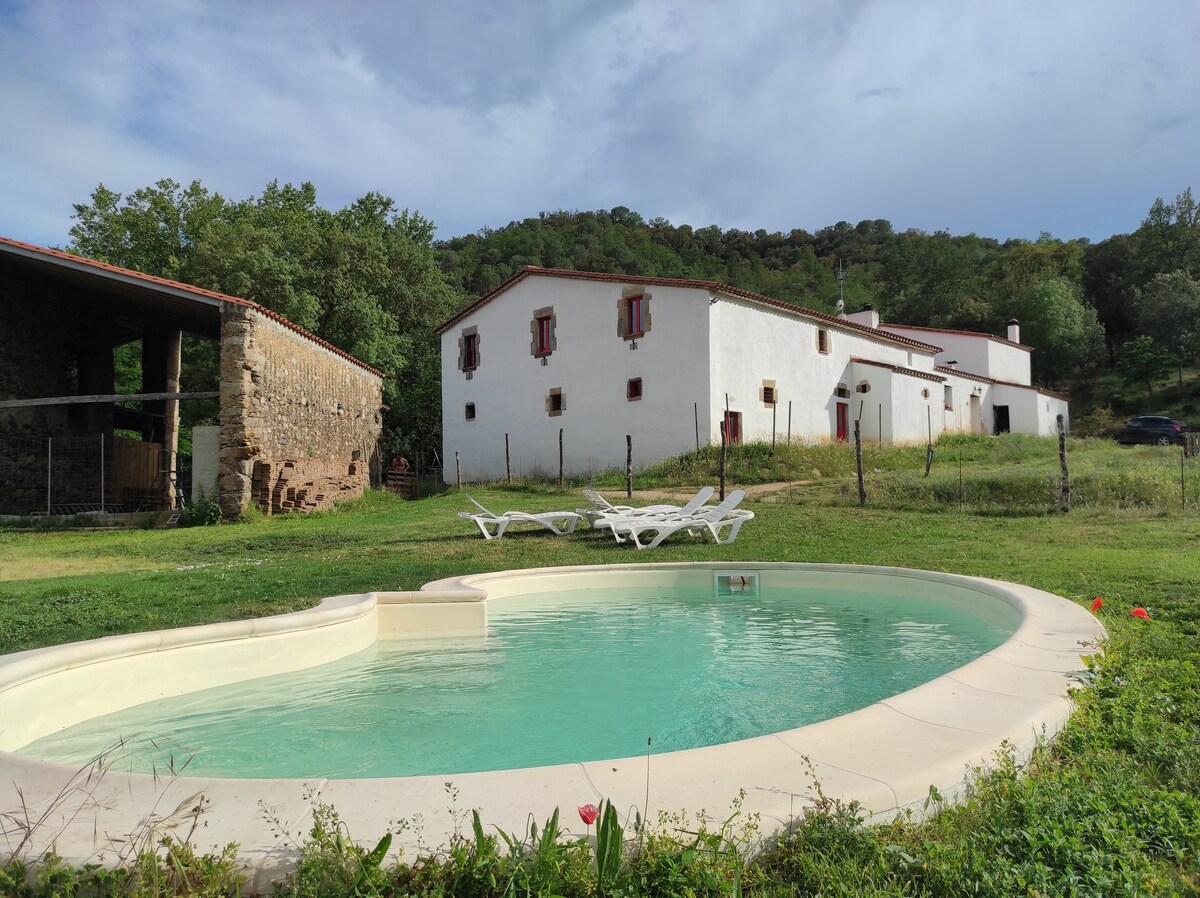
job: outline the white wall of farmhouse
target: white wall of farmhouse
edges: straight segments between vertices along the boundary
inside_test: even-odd
[[[836,323],[801,318],[789,313],[722,296],[711,306],[709,343],[713,369],[709,439],[720,441],[720,424],[728,391],[730,411],[742,413],[743,440],[770,440],[772,429],[772,408],[762,400],[764,384],[771,383],[777,392],[778,404],[774,410],[777,439],[787,438],[790,401],[792,438],[812,439],[833,438],[837,432],[837,403],[847,403],[851,422],[857,414],[860,399],[873,409],[871,423],[873,437],[878,439],[878,409],[880,395],[856,394],[855,387],[863,380],[883,380],[890,370],[871,366],[856,374],[852,358],[863,357],[886,364],[932,371],[934,358],[928,353],[882,342],[854,329],[838,327]],[[825,352],[821,352],[818,334],[824,330]],[[836,392],[841,386],[851,395],[840,398]],[[890,422],[890,410],[885,408],[885,416]],[[891,426],[885,424],[885,440]],[[868,432],[864,414],[863,433]]]
[[[448,481],[455,479],[454,454],[458,450],[464,482],[501,479],[506,475],[504,434],[508,433],[513,476],[536,473],[558,476],[558,430],[563,429],[564,464],[568,475],[625,466],[626,434],[632,434],[635,467],[695,447],[697,410],[702,444],[707,439],[709,418],[708,291],[648,286],[650,329],[643,337],[630,341],[618,335],[618,305],[622,298],[621,283],[533,277],[521,280],[496,301],[484,305],[442,335],[444,473]],[[544,360],[533,355],[531,326],[536,313],[553,309],[555,348]],[[478,335],[479,363],[469,380],[459,366],[459,340],[469,327]],[[547,410],[551,390],[561,391],[561,414]],[[641,378],[642,398],[628,399],[628,381]],[[474,405],[474,420],[466,420],[466,404]]]
[[[1018,384],[1029,384],[1031,380],[1031,349],[1007,341],[978,334],[905,327],[888,323],[882,326],[883,330],[941,347],[934,360],[939,367],[955,361],[959,369]]]

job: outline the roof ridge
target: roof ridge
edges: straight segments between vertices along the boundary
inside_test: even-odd
[[[936,353],[941,351],[940,347],[811,309],[741,288],[710,280],[666,277],[604,272],[593,272],[526,265],[492,290],[465,306],[435,329],[435,333],[442,334],[479,308],[488,303],[527,277],[536,275],[594,281],[705,289],[767,305],[861,333],[876,339]]]

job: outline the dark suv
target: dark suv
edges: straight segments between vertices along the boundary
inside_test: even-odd
[[[1117,442],[1124,444],[1145,443],[1163,446],[1174,444],[1183,445],[1185,441],[1185,435],[1188,431],[1187,425],[1182,421],[1161,416],[1142,416],[1131,419],[1116,435]]]

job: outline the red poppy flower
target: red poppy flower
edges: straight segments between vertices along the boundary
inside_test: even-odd
[[[1092,602],[1090,607],[1093,614],[1099,611],[1103,604],[1103,600],[1102,597],[1096,597]]]
[[[1150,620],[1151,619],[1148,613],[1144,608],[1139,606],[1131,610],[1130,614],[1135,617],[1146,620]]]
[[[589,803],[577,808],[578,812],[583,822],[589,826],[597,819],[599,812],[597,807]]]

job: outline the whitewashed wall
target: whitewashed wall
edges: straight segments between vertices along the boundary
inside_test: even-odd
[[[860,396],[854,392],[857,381],[865,377],[881,377],[890,373],[886,368],[855,366],[850,361],[854,356],[931,372],[934,362],[931,354],[876,340],[855,330],[838,328],[835,323],[819,322],[722,296],[710,309],[710,339],[712,366],[710,440],[720,441],[719,427],[728,391],[730,411],[742,413],[744,440],[771,439],[772,409],[760,400],[763,380],[774,380],[780,401],[776,410],[776,437],[786,439],[789,400],[791,404],[791,437],[805,439],[833,438],[836,433],[836,388],[843,383],[849,390],[850,421],[854,420],[860,398],[876,410],[872,426],[878,429],[877,396]],[[817,347],[817,331],[827,330],[829,353],[821,354]]]
[[[939,408],[943,408],[941,420],[944,432],[959,433],[991,433],[991,384],[981,382],[940,372],[946,379],[940,389]],[[977,427],[973,427],[971,413],[971,396],[978,396],[980,408],[980,419]],[[946,386],[950,388],[950,409],[944,409],[944,399],[946,392]],[[934,421],[938,420],[935,412]]]
[[[996,384],[992,391],[992,405],[1007,405],[1009,409],[1011,431],[1049,436],[1057,434],[1057,415],[1062,414],[1069,431],[1070,425],[1068,403],[1061,399],[1040,393],[1033,389],[1025,389],[1008,385]]]
[[[617,334],[617,313],[623,284],[533,276],[525,279],[442,334],[444,479],[453,483],[455,449],[460,455],[464,482],[498,479],[505,477],[504,435],[509,434],[514,476],[537,470],[557,477],[559,427],[563,429],[565,467],[568,475],[625,465],[626,433],[632,434],[635,466],[695,447],[694,402],[699,404],[702,443],[709,414],[709,364],[706,325],[708,293],[704,290],[649,286],[651,329],[633,348]],[[532,313],[549,305],[555,310],[557,347],[544,365],[530,353]],[[478,327],[480,363],[469,381],[458,368],[458,341],[464,327]],[[554,386],[563,390],[563,414],[554,417],[546,412],[546,397]],[[642,377],[644,398],[630,402],[626,397],[627,380]],[[475,402],[476,420],[465,421],[465,403]]]
[[[941,347],[941,351],[935,357],[935,364],[941,366],[954,361],[959,369],[984,376],[1021,384],[1031,384],[1030,363],[1030,351],[982,334],[955,333],[915,328],[906,328],[901,325],[885,324],[882,329]]]

